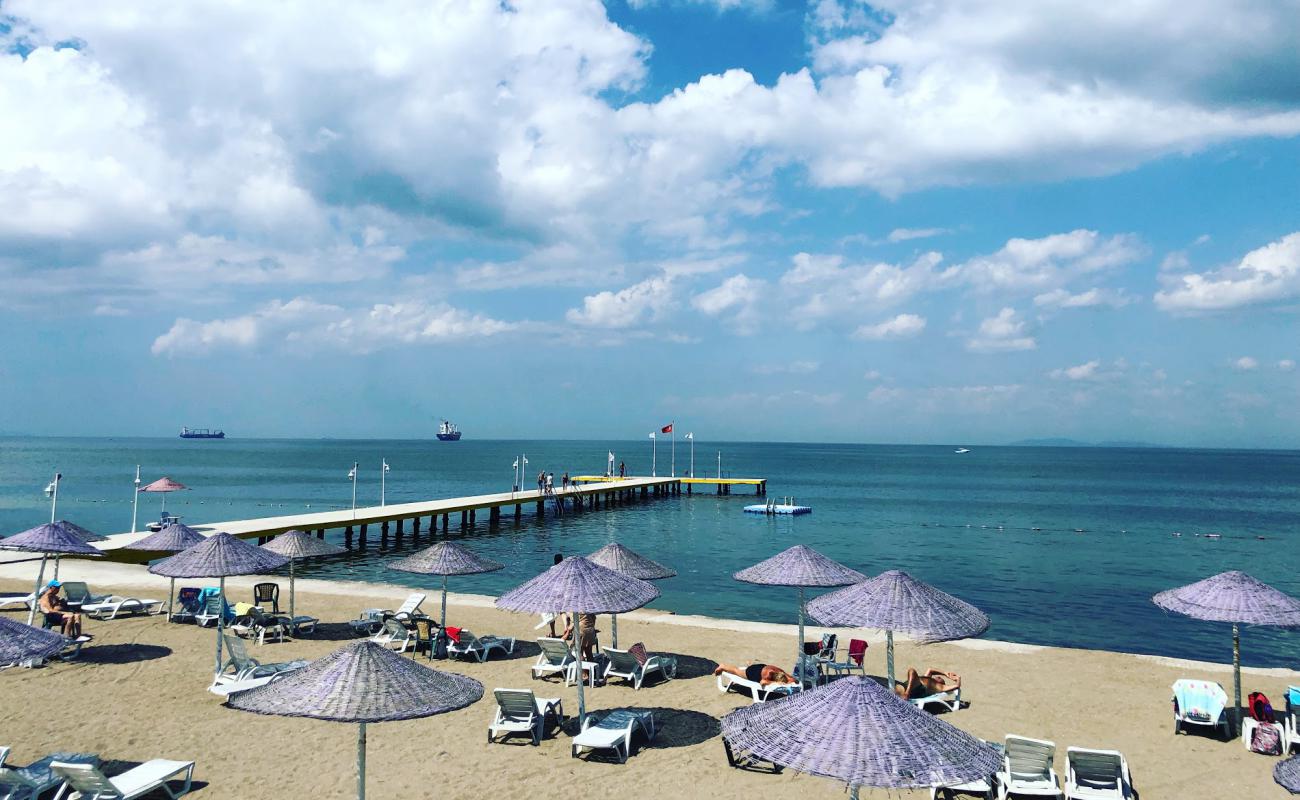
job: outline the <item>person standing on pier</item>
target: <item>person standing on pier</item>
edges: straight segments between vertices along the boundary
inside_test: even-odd
[[[545,489],[547,493],[553,493],[554,479],[553,473],[547,473],[545,481]]]
[[[626,467],[624,462],[620,461],[619,468],[619,478],[621,479],[626,477]]]
[[[538,473],[537,481],[538,491],[540,495],[544,494],[546,477],[546,473],[542,471]]]
[[[570,486],[571,482],[569,475],[566,470],[562,477],[562,490],[563,488],[566,492]]]

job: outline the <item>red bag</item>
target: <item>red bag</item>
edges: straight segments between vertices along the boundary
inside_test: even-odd
[[[449,639],[459,644],[459,638],[460,628],[451,626],[445,626],[443,630]]]

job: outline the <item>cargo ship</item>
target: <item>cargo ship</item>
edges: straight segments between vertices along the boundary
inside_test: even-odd
[[[187,427],[182,427],[179,437],[186,439],[225,439],[225,432],[217,429],[199,428],[192,429]]]
[[[439,426],[437,437],[438,441],[459,441],[462,435],[455,425],[446,420],[442,420]]]

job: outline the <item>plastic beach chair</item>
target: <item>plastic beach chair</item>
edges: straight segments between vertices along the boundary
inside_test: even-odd
[[[1056,746],[1053,742],[1009,735],[1005,739],[1003,769],[998,773],[999,797],[1005,800],[1011,795],[1060,796],[1060,783],[1052,765]]]
[[[605,681],[615,677],[630,681],[635,689],[640,689],[647,675],[657,672],[665,679],[672,679],[676,673],[676,659],[655,655],[647,655],[643,662],[637,658],[631,650],[619,650],[607,647],[602,651],[608,660],[604,673]]]
[[[801,684],[774,684],[764,687],[760,683],[754,682],[728,672],[720,672],[717,677],[717,686],[720,692],[725,693],[732,690],[745,694],[749,694],[754,704],[788,696],[800,690]]]
[[[51,765],[52,771],[66,782],[55,796],[55,800],[62,800],[70,789],[78,793],[78,797],[93,800],[131,800],[161,789],[171,798],[178,798],[190,791],[195,762],[154,759],[112,778],[105,776],[96,765],[55,761]],[[167,781],[183,776],[183,786],[174,791]]]
[[[493,690],[497,706],[495,717],[488,730],[488,743],[494,743],[499,735],[503,738],[515,733],[524,733],[530,735],[534,746],[538,746],[545,733],[548,718],[553,718],[557,726],[564,718],[561,698],[537,698],[531,689],[498,689]]]
[[[1172,685],[1175,736],[1184,725],[1197,725],[1214,729],[1223,728],[1225,738],[1231,738],[1228,716],[1225,712],[1228,700],[1225,690],[1219,683],[1202,680],[1180,679]]]
[[[61,752],[52,754],[23,767],[4,763],[4,757],[8,752],[8,747],[0,747],[0,796],[8,800],[33,800],[62,783],[63,779],[53,773],[51,763],[59,762],[98,765],[99,759],[96,754]]]
[[[856,671],[861,674],[865,675],[864,659],[868,648],[868,643],[861,639],[851,639],[848,647],[846,659],[838,662],[834,661],[826,662],[823,666],[829,671],[834,671],[837,675]]]
[[[108,599],[111,595],[93,595],[90,591],[87,583],[79,581],[67,581],[62,584],[63,592],[69,605],[76,606],[83,606],[98,603]]]
[[[92,618],[104,621],[115,619],[118,615],[154,614],[161,613],[165,604],[162,600],[142,599],[115,595],[111,595],[96,602],[82,604],[81,612]]]
[[[1127,762],[1122,754],[1113,750],[1099,750],[1071,747],[1067,749],[1067,775],[1065,785],[1065,797],[1069,800],[1127,800],[1133,796],[1131,779]]]
[[[448,642],[448,653],[453,656],[466,655],[480,662],[486,661],[492,651],[498,649],[507,654],[512,654],[515,646],[515,639],[510,637],[503,638],[489,635],[481,637],[476,636],[466,628],[460,628],[457,639]]]
[[[279,590],[278,584],[273,582],[264,582],[253,585],[253,604],[265,610],[279,615],[280,611],[278,604]]]
[[[409,648],[414,649],[417,642],[415,633],[407,628],[394,618],[389,618],[383,622],[382,629],[369,640],[399,652],[404,652]]]
[[[171,617],[172,621],[194,620],[196,615],[204,609],[200,602],[201,590],[197,587],[181,587],[177,593],[176,604]]]
[[[613,749],[618,756],[621,764],[627,762],[635,732],[639,729],[645,733],[648,741],[653,741],[656,733],[653,712],[628,709],[615,709],[606,711],[596,711],[588,714],[582,731],[572,741],[571,756],[577,758],[582,750]]]
[[[214,679],[214,686],[252,678],[263,677],[277,673],[290,671],[305,666],[308,662],[304,660],[267,664],[263,664],[249,656],[242,640],[236,637],[223,636],[228,658],[219,674]]]
[[[534,679],[558,673],[567,676],[576,660],[567,643],[560,639],[548,637],[541,637],[536,640],[541,650],[538,659],[531,668],[531,674]]]

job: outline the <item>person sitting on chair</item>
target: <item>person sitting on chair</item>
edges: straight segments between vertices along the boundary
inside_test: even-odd
[[[906,680],[896,682],[895,691],[902,699],[911,699],[933,695],[960,689],[961,685],[961,677],[953,672],[947,672],[936,669],[929,669],[924,674],[920,674],[913,668],[909,668]]]
[[[721,664],[712,673],[716,676],[724,672],[741,677],[764,688],[771,686],[792,685],[797,685],[798,681],[785,671],[775,665],[753,662],[743,669],[731,665]]]
[[[81,614],[71,609],[66,600],[59,595],[61,584],[58,580],[51,580],[41,594],[38,602],[41,611],[45,616],[47,627],[59,626],[64,636],[74,639],[81,635]]]

